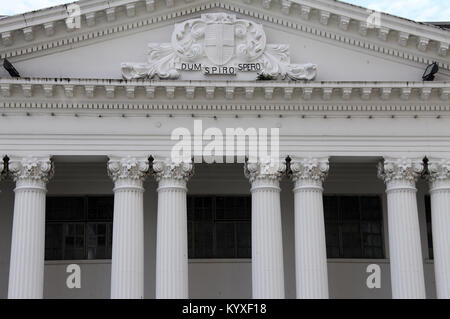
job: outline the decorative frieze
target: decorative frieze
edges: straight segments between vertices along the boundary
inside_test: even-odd
[[[347,31],[350,23],[351,18],[344,16],[340,16],[339,19],[339,28],[345,31]]]
[[[322,10],[320,10],[319,13],[319,20],[320,24],[324,25],[324,26],[328,25],[328,22],[331,15],[330,12]]]
[[[300,14],[301,18],[305,20],[309,20],[310,19],[311,7],[305,5],[301,5],[300,10]]]
[[[166,91],[166,98],[175,99],[175,92],[181,93],[181,98],[192,99],[194,91],[197,98],[204,97],[208,99],[218,98],[219,94],[228,99],[232,99],[244,96],[249,99],[256,98],[261,95],[270,100],[280,97],[289,100],[295,98],[301,98],[305,100],[311,100],[315,98],[321,98],[325,100],[335,99],[339,96],[332,93],[341,91],[342,100],[358,99],[357,94],[352,94],[355,90],[360,92],[359,98],[364,101],[373,101],[377,99],[386,100],[398,98],[405,100],[429,101],[435,99],[449,100],[450,84],[442,82],[375,82],[371,83],[359,82],[313,82],[309,83],[301,82],[275,81],[238,82],[220,81],[187,81],[183,80],[169,81],[144,81],[140,80],[126,81],[115,80],[41,79],[6,79],[0,79],[0,91],[5,98],[12,97],[32,97],[42,94],[49,99],[60,94],[62,88],[67,98],[95,98],[99,100],[123,97],[130,99],[154,99],[157,89],[161,88],[160,92]],[[280,95],[275,95],[276,90],[285,93]]]
[[[418,40],[417,46],[419,51],[425,52],[426,51],[429,44],[430,39],[423,37],[419,37]]]

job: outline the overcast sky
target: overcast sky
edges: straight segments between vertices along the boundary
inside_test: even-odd
[[[343,1],[372,9],[389,13],[399,16],[418,21],[450,21],[450,0],[343,0]],[[11,15],[61,4],[73,2],[75,0],[0,0],[0,15]]]

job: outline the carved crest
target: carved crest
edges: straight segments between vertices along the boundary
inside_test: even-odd
[[[223,65],[230,61],[234,54],[235,44],[234,26],[226,24],[211,24],[206,27],[205,34],[205,52],[208,58],[214,63],[218,65]]]
[[[262,25],[249,20],[239,19],[234,15],[225,13],[207,13],[198,18],[185,21],[176,25],[172,36],[171,43],[164,43],[160,44],[154,43],[149,43],[148,63],[122,63],[122,76],[127,79],[150,78],[157,76],[164,79],[175,79],[180,77],[182,71],[187,71],[206,69],[205,74],[234,74],[238,71],[245,72],[257,72],[273,78],[280,76],[284,78],[288,77],[293,80],[313,80],[316,74],[317,66],[311,63],[303,64],[291,64],[290,60],[289,45],[283,44],[267,44],[266,35]],[[217,73],[208,71],[217,67]]]

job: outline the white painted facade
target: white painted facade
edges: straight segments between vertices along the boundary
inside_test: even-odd
[[[450,188],[449,164],[450,156],[450,76],[449,31],[382,14],[381,25],[371,29],[367,24],[368,12],[361,8],[329,0],[255,1],[185,1],[81,0],[81,29],[66,30],[67,7],[62,6],[0,19],[0,56],[11,61],[23,77],[13,80],[4,70],[0,70],[0,154],[9,157],[8,177],[0,181],[0,297],[55,298],[365,298],[450,298],[450,256],[448,243]],[[268,44],[288,44],[291,64],[317,64],[317,75],[313,81],[255,81],[256,73],[214,76],[182,71],[179,78],[123,81],[121,66],[123,62],[142,63],[147,61],[147,44],[170,42],[175,24],[212,13],[224,13],[263,25]],[[43,207],[45,187],[48,195],[115,195],[113,261],[43,261],[44,231]],[[252,194],[253,260],[188,260],[186,249],[186,194]],[[292,179],[284,171],[266,172],[263,162],[244,168],[244,164],[196,164],[179,167],[168,162],[173,144],[170,133],[181,126],[193,130],[194,119],[203,121],[203,128],[280,128],[280,159],[291,158]],[[382,195],[385,260],[325,259],[322,194],[373,194]],[[435,262],[429,259],[424,197],[431,192]],[[80,264],[83,278],[81,290],[66,288],[67,264]],[[371,264],[381,265],[381,289],[368,289],[366,267]],[[434,82],[420,82],[425,67],[436,60],[440,68]],[[150,175],[149,156],[156,158]],[[420,176],[425,169],[430,174],[427,180]],[[377,165],[384,160],[381,171],[377,177]],[[421,159],[430,159],[426,168]]]

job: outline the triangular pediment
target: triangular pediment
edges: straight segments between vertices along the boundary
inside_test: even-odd
[[[109,1],[91,0],[76,2],[80,7],[80,27],[67,31],[67,6],[60,6],[22,15],[0,19],[0,32],[2,36],[1,56],[10,59],[24,76],[35,77],[92,78],[110,78],[117,79],[122,77],[122,63],[146,64],[149,60],[147,44],[171,44],[176,24],[191,20],[200,19],[202,15],[221,13],[262,26],[267,40],[267,47],[283,46],[278,53],[286,56],[287,61],[283,67],[293,66],[298,74],[307,74],[309,70],[295,68],[309,63],[317,65],[316,81],[419,81],[426,65],[434,61],[438,62],[440,70],[437,80],[450,80],[450,60],[447,51],[450,32],[438,28],[387,15],[381,15],[381,25],[368,25],[370,12],[362,8],[334,1],[322,0],[264,1],[196,1],[174,0]],[[214,56],[218,46],[206,48],[202,41],[202,49],[211,65],[225,65],[223,59],[231,59],[221,46],[220,57]],[[254,80],[256,72],[245,72],[236,77],[226,74],[221,80]],[[182,71],[179,78],[185,80],[204,80],[204,74]],[[256,60],[247,59],[250,65],[245,67],[258,69],[253,65]],[[216,35],[221,33],[215,29]]]

